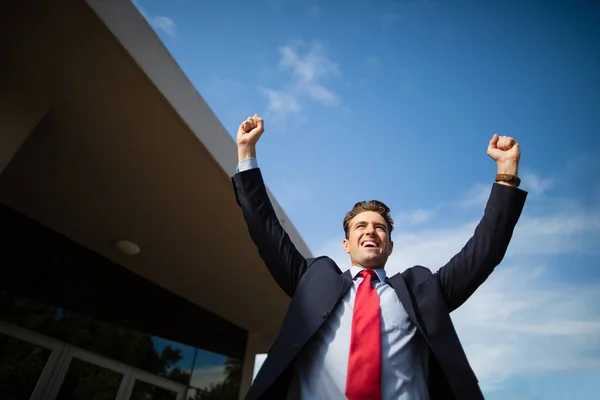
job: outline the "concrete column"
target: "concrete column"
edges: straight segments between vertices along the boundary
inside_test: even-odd
[[[246,350],[242,372],[242,379],[239,400],[243,400],[252,383],[253,375],[255,364],[255,359],[257,355],[269,348],[270,344],[266,343],[260,334],[250,332],[248,335]]]

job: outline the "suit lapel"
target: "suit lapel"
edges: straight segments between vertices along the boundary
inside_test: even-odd
[[[353,281],[352,278],[351,274],[350,269],[349,269],[342,274],[341,275],[341,283],[340,292],[338,296],[338,301],[344,296],[351,286]]]
[[[400,273],[398,273],[392,277],[387,279],[387,283],[394,289],[400,301],[404,307],[408,315],[412,322],[416,325],[420,332],[424,332],[420,323],[416,315],[415,308],[405,281],[403,277]]]
[[[278,338],[273,345],[255,380],[250,398],[260,398],[265,392],[288,367],[297,355],[297,346],[304,345],[321,326],[330,312],[349,289],[353,282],[350,270],[342,273],[335,263],[331,260],[332,269],[321,268],[317,277],[318,285],[311,285],[310,292],[305,292],[303,297],[293,297],[287,313],[293,313],[293,317],[286,317],[280,330]],[[302,326],[297,326],[298,321],[302,321]],[[309,307],[303,304],[304,302],[308,302]],[[328,262],[327,258],[322,262]],[[302,307],[296,305],[302,303]]]

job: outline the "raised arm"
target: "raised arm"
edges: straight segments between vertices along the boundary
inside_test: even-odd
[[[454,256],[451,260],[436,273],[446,297],[446,303],[451,312],[464,303],[487,278],[500,263],[505,255],[515,227],[519,219],[528,193],[518,188],[520,182],[517,177],[520,157],[520,151],[518,143],[510,137],[500,137],[494,135],[488,146],[488,155],[497,162],[498,173],[485,209],[484,215],[471,238],[459,253]]]
[[[269,271],[279,286],[291,297],[294,293],[301,277],[307,267],[307,261],[296,248],[279,222],[270,200],[261,174],[256,164],[256,145],[264,130],[264,121],[256,115],[249,118],[240,125],[237,135],[238,157],[238,171],[232,179],[237,202],[241,209],[248,228],[249,233]]]

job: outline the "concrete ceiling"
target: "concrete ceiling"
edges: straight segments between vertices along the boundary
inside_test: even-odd
[[[54,8],[47,2],[12,2],[14,6],[9,23],[4,23],[1,50],[9,69],[4,81],[3,107],[18,109],[32,129],[27,139],[0,176],[0,201],[135,272],[250,331],[263,334],[267,342],[271,340],[283,317],[289,300],[272,280],[250,239],[234,197],[229,174],[236,168],[235,144],[168,54],[152,30],[129,2],[102,15],[118,14],[120,31],[115,33],[85,1],[69,0]],[[113,241],[126,238],[140,244],[141,254],[135,257],[124,256],[115,249]],[[309,252],[291,225],[284,220],[287,229],[301,251]],[[146,66],[139,64],[144,55],[163,60]],[[168,97],[187,92],[186,111],[176,106],[186,98]],[[160,76],[162,88],[175,88],[160,90],[152,76]],[[122,45],[128,40],[139,46],[135,49]]]

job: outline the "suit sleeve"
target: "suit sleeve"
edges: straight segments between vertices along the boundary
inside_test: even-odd
[[[520,217],[528,193],[517,188],[494,183],[486,206],[484,215],[475,230],[473,235],[460,252],[436,273],[445,295],[446,303],[451,312],[464,303],[487,278],[500,263],[504,257],[513,234],[514,229]]]
[[[237,202],[241,209],[250,235],[270,273],[280,287],[292,298],[301,277],[307,268],[307,260],[297,249],[279,222],[268,195],[261,173],[257,167],[234,174],[232,179]]]

